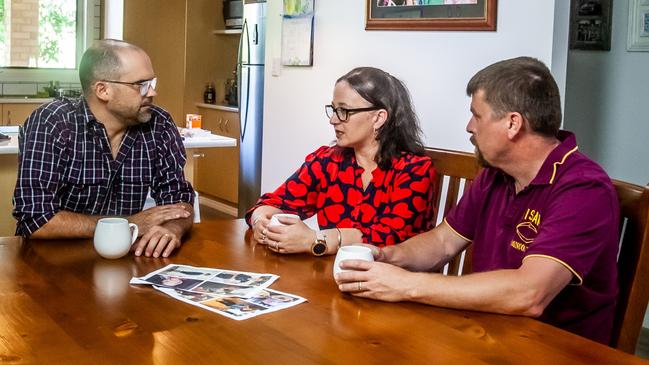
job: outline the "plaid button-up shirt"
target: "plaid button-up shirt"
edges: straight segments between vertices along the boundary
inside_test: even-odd
[[[186,156],[180,135],[170,115],[159,107],[151,107],[152,118],[149,122],[128,128],[124,136],[116,158],[112,156],[110,145],[105,128],[92,114],[85,99],[59,99],[44,105],[31,114],[19,134],[19,164],[18,177],[14,194],[14,216],[17,220],[17,235],[29,236],[46,223],[58,212],[62,210],[91,215],[114,216],[127,216],[141,211],[149,189],[158,206],[183,202],[193,204],[194,194],[192,186],[185,178],[183,172]]]

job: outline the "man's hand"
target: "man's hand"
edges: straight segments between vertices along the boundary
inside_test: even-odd
[[[127,218],[129,222],[137,224],[139,231],[139,236],[145,236],[154,226],[159,226],[169,221],[180,219],[189,218],[191,214],[183,203],[157,206],[144,210]]]
[[[135,257],[144,254],[144,256],[157,258],[161,256],[164,257],[168,257],[173,251],[175,249],[181,246],[181,234],[179,234],[170,229],[163,226],[153,226],[140,238],[138,242],[133,245]]]
[[[356,296],[391,302],[409,300],[411,291],[411,287],[416,286],[416,280],[412,280],[417,274],[412,273],[393,265],[380,262],[371,262],[360,260],[346,260],[341,262],[341,268],[350,271],[342,272],[336,275],[335,279],[341,291],[349,293]]]

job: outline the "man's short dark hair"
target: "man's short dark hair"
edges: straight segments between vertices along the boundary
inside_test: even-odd
[[[557,85],[548,68],[539,60],[529,57],[519,57],[498,62],[486,67],[474,75],[468,83],[466,91],[469,97],[482,89],[486,101],[494,111],[495,117],[501,117],[508,112],[518,112],[527,120],[532,131],[540,135],[556,137],[560,128],[562,117],[560,96]]]
[[[79,76],[82,89],[85,96],[89,93],[93,84],[97,81],[102,80],[119,80],[121,69],[121,64],[118,52],[123,49],[132,49],[139,50],[140,48],[124,41],[111,39],[106,39],[97,41],[84,52],[79,65]]]

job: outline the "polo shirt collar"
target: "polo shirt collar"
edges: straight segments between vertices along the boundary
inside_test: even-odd
[[[529,185],[541,185],[552,184],[556,181],[559,171],[570,155],[577,151],[578,147],[576,143],[576,138],[574,134],[567,131],[561,130],[556,138],[561,142],[548,156],[544,162],[536,176]]]

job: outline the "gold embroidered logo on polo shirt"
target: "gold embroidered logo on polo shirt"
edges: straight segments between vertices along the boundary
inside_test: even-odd
[[[538,228],[541,222],[541,216],[539,212],[533,209],[528,208],[525,213],[521,222],[516,227],[516,233],[520,241],[514,240],[510,243],[511,247],[522,252],[525,252],[527,248],[531,244],[538,233]]]

